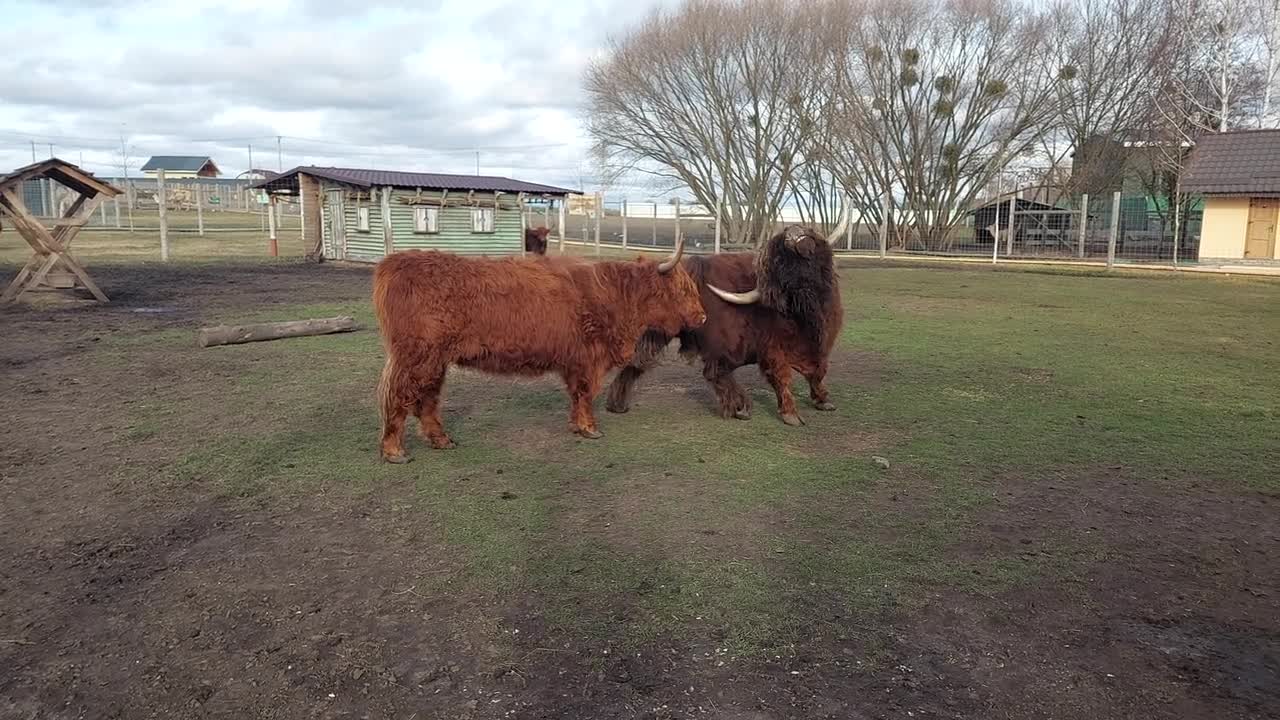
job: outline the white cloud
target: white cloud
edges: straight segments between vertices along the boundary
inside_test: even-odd
[[[10,22],[0,33],[0,156],[0,170],[30,162],[32,139],[43,157],[53,143],[57,154],[104,174],[118,173],[120,135],[129,137],[135,170],[151,154],[211,154],[228,175],[246,169],[249,143],[255,146],[254,165],[276,167],[276,136],[283,136],[284,165],[315,163],[460,172],[475,171],[474,148],[480,147],[482,171],[514,174],[528,180],[577,185],[589,164],[578,112],[581,71],[611,33],[617,33],[649,11],[652,1],[604,0],[538,4],[484,0],[463,3],[415,0],[298,0],[276,3],[242,0],[196,3],[60,0],[56,2],[16,2],[4,13]]]

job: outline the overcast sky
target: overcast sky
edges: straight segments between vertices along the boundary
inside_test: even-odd
[[[256,167],[278,168],[276,136],[283,136],[283,167],[308,164],[474,173],[478,147],[481,172],[574,187],[594,184],[579,115],[581,71],[612,34],[619,34],[650,11],[661,0],[569,0],[521,2],[490,0],[310,0],[200,0],[166,3],[120,0],[0,1],[0,171],[31,162],[33,140],[38,159],[53,153],[103,176],[120,174],[122,135],[130,146],[130,175],[152,154],[210,155],[228,178],[248,168],[248,144]]]

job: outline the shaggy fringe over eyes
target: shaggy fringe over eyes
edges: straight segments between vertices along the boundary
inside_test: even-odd
[[[837,289],[833,253],[825,239],[809,230],[804,233],[813,241],[814,248],[811,257],[805,257],[786,247],[787,230],[774,235],[763,247],[756,258],[757,286],[761,294],[760,302],[789,318],[820,347],[826,331],[824,313]]]

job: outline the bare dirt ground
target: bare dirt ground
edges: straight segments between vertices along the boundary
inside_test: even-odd
[[[94,268],[115,301],[108,307],[50,302],[0,309],[0,718],[715,718],[726,720],[801,718],[1280,718],[1280,503],[1272,494],[1150,477],[1136,466],[1070,467],[1055,473],[1002,475],[985,488],[996,500],[980,509],[938,561],[971,572],[969,560],[992,555],[1044,568],[1029,580],[989,594],[971,592],[948,576],[922,584],[918,597],[867,614],[852,612],[840,594],[795,588],[808,630],[774,657],[724,658],[699,630],[670,628],[624,650],[609,639],[654,587],[603,588],[578,609],[579,626],[546,620],[565,613],[564,596],[537,586],[521,591],[466,581],[466,560],[442,541],[430,515],[405,511],[415,503],[413,485],[387,481],[368,494],[321,493],[268,500],[232,497],[202,485],[160,481],[176,458],[163,432],[130,427],[129,406],[170,401],[180,388],[216,383],[237,370],[213,352],[185,354],[171,362],[99,362],[96,348],[116,337],[191,332],[210,318],[292,304],[363,301],[370,289],[368,268],[249,264]],[[857,534],[868,513],[911,514],[912,476],[896,474],[859,508],[831,509],[832,526],[806,529],[816,544]],[[742,552],[732,534],[756,532],[690,516],[677,539],[686,548],[702,534],[711,558],[728,561]],[[561,533],[582,533],[605,500],[585,484],[564,489]],[[211,439],[237,418],[215,395],[179,409],[183,423],[206,423]],[[645,391],[672,386],[703,393],[698,373],[676,365],[662,370]],[[832,372],[870,387],[893,379],[849,355]],[[670,473],[629,477],[632,492],[661,491]],[[494,504],[506,502],[500,478],[489,473]],[[785,557],[764,563],[769,572],[789,573]],[[761,517],[759,528],[788,524],[787,516]],[[645,555],[661,549],[623,545],[614,550]],[[489,386],[476,382],[468,393],[479,404]],[[843,451],[859,452],[879,442],[872,437]],[[285,409],[281,423],[309,422]]]

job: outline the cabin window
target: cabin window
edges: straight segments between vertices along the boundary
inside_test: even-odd
[[[494,208],[473,208],[473,233],[493,233],[495,230],[495,212]]]
[[[438,219],[439,209],[435,207],[414,207],[414,211],[415,233],[438,233]]]
[[[357,230],[360,232],[370,232],[370,208],[366,207],[357,207]]]

